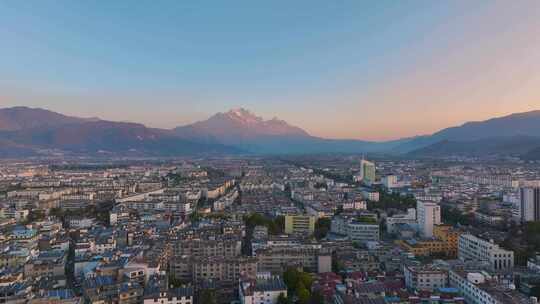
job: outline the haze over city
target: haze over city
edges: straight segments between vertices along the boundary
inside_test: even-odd
[[[276,116],[319,137],[385,140],[427,134],[466,122],[540,109],[540,3],[536,1],[451,1],[439,2],[417,1],[379,1],[374,4],[361,1],[328,2],[324,1],[273,1],[266,3],[243,1],[231,3],[165,1],[157,3],[122,1],[106,2],[46,1],[35,2],[13,1],[0,3],[0,107],[23,106],[39,107],[79,117],[98,117],[109,120],[139,122],[151,127],[170,128],[203,120],[218,112],[225,112],[232,108],[244,107],[268,119]]]

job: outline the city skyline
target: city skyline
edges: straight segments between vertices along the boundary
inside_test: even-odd
[[[0,17],[3,21],[0,38],[8,43],[0,51],[0,107],[21,106],[40,107],[70,115],[143,123],[151,127],[170,128],[206,119],[215,113],[242,106],[267,119],[277,116],[315,136],[372,140],[385,140],[428,134],[469,121],[477,121],[540,108],[539,96],[540,44],[537,38],[540,23],[538,2],[464,2],[431,3],[418,1],[407,3],[380,2],[376,5],[354,2],[336,4],[311,2],[256,4],[245,2],[236,7],[207,3],[193,4],[163,3],[159,6],[127,3],[79,3],[58,1],[38,3],[0,3]]]

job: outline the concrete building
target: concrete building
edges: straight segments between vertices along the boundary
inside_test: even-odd
[[[297,234],[304,235],[308,236],[314,234],[315,227],[316,217],[312,216],[302,215],[285,215],[285,228],[284,230],[286,234]]]
[[[218,236],[214,239],[184,239],[175,241],[173,247],[174,255],[178,257],[185,256],[194,257],[198,258],[199,257],[213,256],[230,257],[239,256],[241,253],[241,238],[233,235],[231,236]]]
[[[377,191],[370,189],[363,189],[361,193],[364,199],[369,200],[367,201],[378,202],[380,199],[380,193]]]
[[[308,271],[322,273],[332,271],[332,255],[331,251],[320,247],[320,245],[300,245],[286,246],[280,246],[260,249],[255,252],[258,259],[258,272],[268,272],[281,275],[287,267],[301,267]]]
[[[522,222],[536,221],[540,220],[540,187],[524,187],[520,189],[520,218]]]
[[[276,304],[280,295],[287,296],[287,287],[281,278],[277,276],[264,277],[258,276],[257,279],[245,279],[240,282],[239,287],[239,299],[241,304]]]
[[[193,297],[193,287],[182,287],[180,288],[172,289],[157,293],[144,295],[144,304],[164,303],[171,304],[194,304]]]
[[[380,228],[377,220],[370,217],[368,221],[367,218],[364,219],[354,218],[339,216],[335,216],[332,220],[331,227],[331,232],[342,235],[348,236],[350,240],[363,242],[374,241],[380,241]]]
[[[445,270],[430,266],[404,266],[405,285],[409,290],[420,291],[428,291],[432,292],[440,288],[446,287],[448,284],[448,272]]]
[[[484,304],[488,303],[493,304],[520,303],[536,303],[510,286],[502,284],[494,277],[484,271],[477,271],[457,270],[453,269],[449,271],[449,280],[450,286],[457,288],[464,299],[465,303],[476,304]]]
[[[458,258],[464,261],[481,261],[488,262],[492,270],[511,270],[514,265],[514,252],[501,248],[491,240],[485,240],[470,234],[463,234],[459,236],[458,247]]]
[[[456,229],[449,225],[435,225],[433,232],[435,238],[445,243],[447,248],[445,248],[447,256],[452,257],[457,257],[459,236],[462,234],[462,231]]]
[[[366,160],[362,159],[360,163],[360,174],[359,172],[360,181],[368,185],[370,185],[375,182],[376,178],[376,167],[374,163]]]
[[[344,202],[342,206],[343,210],[367,210],[367,202],[363,200],[356,200],[352,201]]]
[[[18,222],[21,221],[26,220],[29,214],[29,210],[25,209],[21,209],[21,210],[14,208],[0,208],[0,219],[14,219]]]
[[[504,218],[502,215],[493,213],[491,212],[486,212],[476,211],[474,212],[475,220],[476,220],[480,223],[492,226],[495,226],[503,223],[504,222]]]
[[[367,185],[371,185],[376,179],[376,167],[374,163],[363,159],[360,162],[360,169],[358,173],[353,176],[353,180],[356,182],[361,182]]]
[[[168,288],[167,284],[165,279],[161,280],[158,276],[153,276],[145,286],[143,298],[143,303],[146,304],[162,303],[173,304],[193,304],[194,294],[194,288],[191,286],[184,286],[177,288]]]
[[[416,226],[416,209],[412,208],[409,208],[406,214],[397,214],[391,217],[386,218],[386,224],[387,232],[391,234],[397,232],[396,227],[400,224],[407,224],[412,226]]]
[[[255,277],[257,272],[257,258],[253,257],[227,257],[211,256],[213,257],[189,258],[180,258],[176,257],[171,260],[170,265],[171,272],[176,279],[190,281],[196,284],[206,280],[211,280],[218,281],[223,284],[229,286],[238,282],[242,274],[251,277]]]
[[[441,212],[440,207],[437,203],[433,202],[425,201],[417,201],[417,215],[418,225],[419,231],[421,236],[428,238],[433,237],[433,226],[441,224]]]
[[[384,176],[381,181],[384,187],[388,189],[390,189],[398,187],[398,179],[396,175],[386,175],[388,176]]]
[[[417,257],[421,256],[444,255],[449,254],[448,246],[449,244],[438,239],[431,238],[427,239],[423,239],[417,240],[418,239],[397,240],[396,242],[401,248]]]

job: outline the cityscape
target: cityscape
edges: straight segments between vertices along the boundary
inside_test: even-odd
[[[57,1],[0,1],[0,249],[0,304],[539,304],[540,294],[540,23],[539,1],[320,1],[236,1],[221,3],[170,1]]]

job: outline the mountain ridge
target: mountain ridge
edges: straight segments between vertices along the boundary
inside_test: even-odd
[[[513,114],[481,121],[467,122],[462,125],[443,129],[432,134],[381,142],[354,140],[321,138],[310,134],[301,128],[275,117],[266,120],[244,108],[238,108],[214,114],[207,119],[170,129],[150,128],[138,123],[109,121],[96,118],[82,118],[70,116],[40,108],[15,107],[0,109],[0,156],[20,151],[27,151],[31,154],[44,149],[57,149],[74,153],[96,153],[103,151],[114,153],[135,153],[157,155],[216,153],[292,154],[327,153],[382,153],[420,157],[439,157],[454,153],[462,155],[477,154],[483,150],[473,146],[475,141],[495,150],[486,152],[526,155],[529,151],[508,148],[506,144],[513,141],[532,151],[536,148],[540,149],[540,110]]]
[[[149,128],[140,123],[121,122],[73,117],[38,108],[18,107],[14,108],[0,109],[0,125],[4,126],[0,131],[0,157],[13,157],[18,155],[31,156],[42,155],[44,151],[58,153],[93,155],[176,156],[198,154],[221,154],[225,153],[236,154],[242,152],[236,148],[218,144],[196,142],[176,137],[172,131],[165,129]]]

